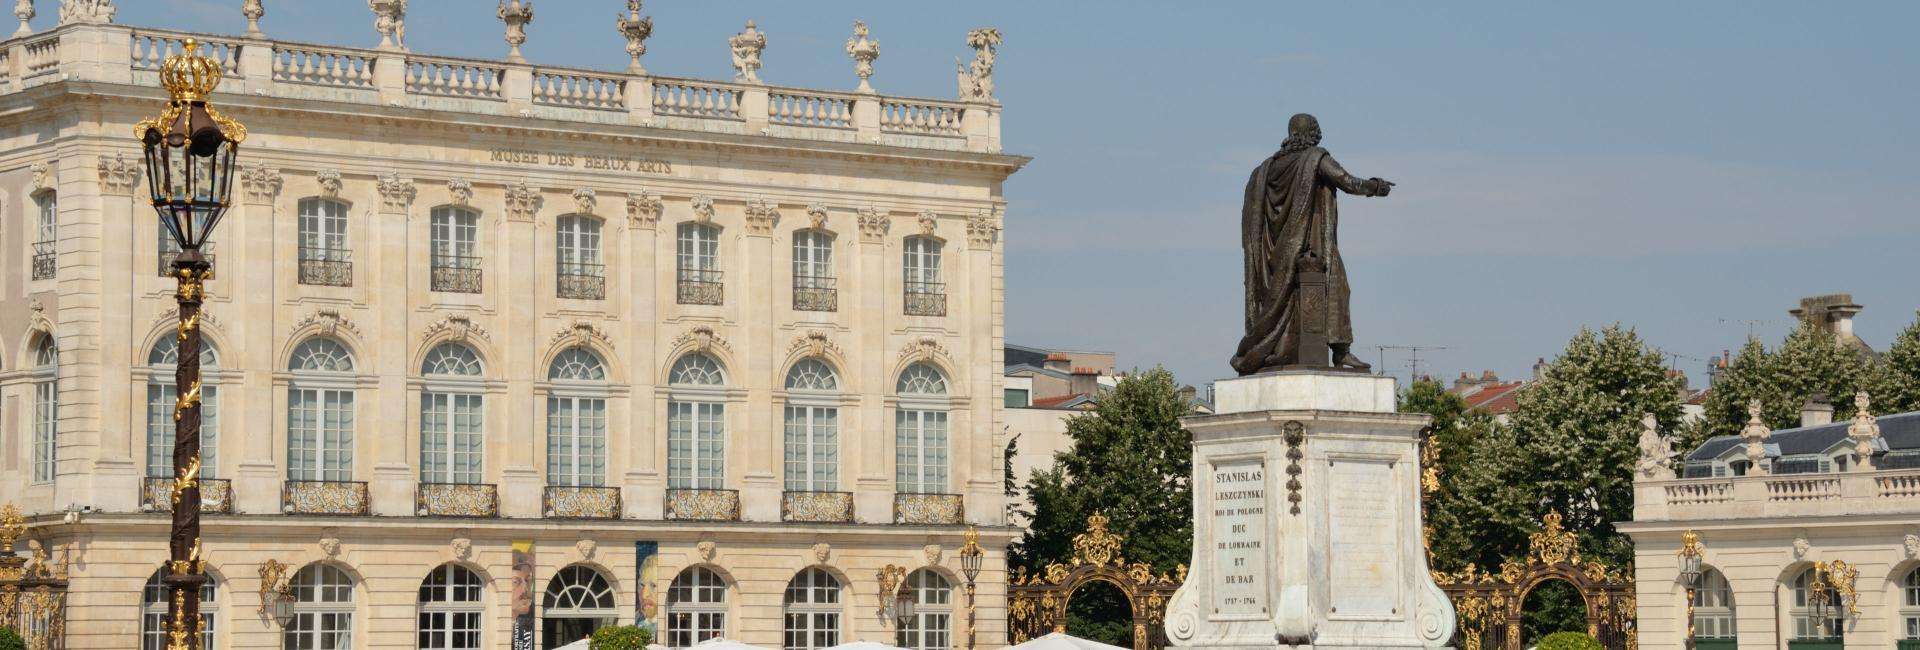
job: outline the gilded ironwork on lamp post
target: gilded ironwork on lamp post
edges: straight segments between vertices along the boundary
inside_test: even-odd
[[[223,77],[223,66],[213,58],[197,55],[199,43],[189,38],[182,53],[167,57],[158,76],[170,98],[159,116],[136,125],[136,136],[142,141],[151,200],[163,227],[182,251],[173,264],[178,308],[174,467],[175,477],[171,492],[172,518],[168,570],[165,582],[170,591],[167,640],[169,650],[198,650],[205,623],[199,614],[200,589],[206,582],[200,540],[201,408],[200,359],[202,340],[199,324],[205,281],[212,279],[212,265],[200,250],[229,205],[235,158],[246,128],[215,111],[206,101]]]
[[[979,535],[977,529],[969,527],[965,534],[965,541],[959,553],[963,575],[966,580],[965,586],[966,606],[966,647],[970,649],[975,647],[976,599],[976,579],[982,568],[984,557],[983,549],[978,542]]]
[[[1689,530],[1683,533],[1683,544],[1677,554],[1680,560],[1679,577],[1686,590],[1687,613],[1686,648],[1695,647],[1696,626],[1695,615],[1695,603],[1696,595],[1703,572],[1703,553],[1697,532]]]

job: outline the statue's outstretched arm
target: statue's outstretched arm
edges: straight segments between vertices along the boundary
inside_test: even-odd
[[[1385,196],[1391,184],[1381,179],[1361,179],[1350,174],[1329,155],[1321,157],[1318,172],[1321,177],[1346,193],[1362,196]]]

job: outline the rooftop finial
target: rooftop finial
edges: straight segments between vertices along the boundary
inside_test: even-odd
[[[405,50],[404,40],[405,32],[404,24],[407,7],[407,0],[368,0],[369,7],[376,15],[375,28],[381,35],[380,49],[394,49]]]
[[[639,60],[646,52],[645,40],[650,37],[653,25],[650,17],[641,17],[642,0],[627,0],[628,12],[626,16],[617,16],[617,29],[627,41],[626,50],[632,59],[628,72],[638,75],[647,73]]]
[[[62,0],[60,8],[60,17],[59,24],[64,25],[76,23],[112,23],[117,9],[112,0]]]
[[[496,15],[506,24],[505,41],[511,46],[507,59],[512,62],[525,62],[520,49],[527,39],[525,26],[533,21],[534,15],[532,2],[519,0],[501,0]]]
[[[749,19],[744,30],[729,39],[733,65],[736,70],[736,80],[751,83],[761,83],[757,72],[761,67],[761,56],[767,44],[767,37],[757,29],[754,21]]]
[[[873,64],[880,54],[880,43],[876,40],[869,39],[869,29],[865,21],[855,21],[853,35],[846,43],[846,52],[856,62],[855,71],[860,81],[858,89],[860,92],[871,93],[875,91],[868,82],[873,73]]]
[[[33,0],[15,0],[14,15],[20,20],[20,26],[12,36],[16,38],[30,35],[32,31],[29,21],[36,16]]]
[[[993,101],[994,86],[992,77],[996,58],[997,47],[1003,40],[998,28],[987,27],[971,30],[967,36],[967,43],[975,52],[974,60],[959,70],[960,82],[960,98],[964,100],[989,102]]]
[[[241,11],[248,21],[248,36],[254,38],[260,38],[264,36],[259,24],[260,19],[266,15],[262,0],[245,0]]]

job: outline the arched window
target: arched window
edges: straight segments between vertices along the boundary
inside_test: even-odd
[[[903,494],[939,494],[948,491],[948,444],[947,379],[942,372],[928,363],[914,363],[903,371],[897,384],[900,405],[896,411],[896,492]]]
[[[559,297],[581,299],[603,299],[605,294],[605,275],[601,252],[602,221],[596,218],[584,215],[569,215],[558,218],[556,232],[557,289]]]
[[[906,238],[903,243],[903,284],[906,315],[945,316],[945,291],[941,271],[941,242],[933,237],[916,236]]]
[[[293,353],[290,366],[293,377],[289,386],[288,403],[288,463],[289,479],[307,481],[350,481],[353,477],[353,453],[355,414],[354,361],[350,352],[340,343],[329,338],[315,337],[302,342]]]
[[[723,489],[726,483],[725,470],[726,433],[724,391],[725,375],[719,363],[709,355],[695,352],[685,355],[676,361],[669,373],[670,391],[668,433],[668,488],[673,489]]]
[[[914,615],[900,624],[896,638],[896,645],[911,650],[944,650],[951,647],[952,595],[952,585],[944,576],[927,569],[920,569],[909,575],[903,589],[912,589],[916,599]]]
[[[1793,620],[1793,640],[1838,640],[1842,638],[1842,619],[1835,613],[1824,619],[1813,615],[1812,602],[1815,584],[1822,586],[1832,607],[1831,611],[1843,606],[1838,593],[1832,586],[1818,579],[1817,568],[1808,568],[1797,576],[1792,583],[1793,594],[1791,616]]]
[[[344,649],[353,647],[353,625],[355,586],[352,578],[344,571],[331,565],[315,564],[302,568],[288,585],[294,599],[292,619],[283,627],[283,650]]]
[[[789,371],[784,384],[788,392],[783,419],[784,428],[785,490],[795,492],[837,492],[838,430],[838,378],[833,368],[821,359],[809,358],[797,362]]]
[[[1708,567],[1703,570],[1693,597],[1694,620],[1693,624],[1695,647],[1702,648],[1735,647],[1736,625],[1732,607],[1733,603],[1730,586],[1724,575],[1716,569]]]
[[[423,650],[478,650],[481,646],[484,607],[482,599],[483,582],[474,572],[462,566],[449,563],[436,568],[422,581],[418,594],[417,646]]]
[[[147,361],[149,368],[147,391],[146,435],[147,447],[147,477],[170,478],[175,475],[173,456],[176,434],[176,425],[173,417],[177,400],[175,369],[178,363],[178,342],[174,335],[161,336],[150,351]],[[218,368],[218,356],[211,342],[202,339],[200,358],[202,372],[200,445],[201,465],[200,477],[218,478],[219,393],[217,384],[208,376]]]
[[[351,248],[348,236],[348,205],[342,201],[320,198],[307,198],[299,201],[297,227],[299,282],[305,284],[336,286],[351,286]]]
[[[1901,584],[1900,610],[1902,639],[1911,640],[1920,640],[1920,566],[1906,572]]]
[[[34,398],[32,461],[32,480],[36,483],[52,482],[57,474],[59,398],[58,376],[59,354],[57,344],[50,334],[42,334],[34,350],[34,367],[32,371]]]
[[[719,227],[711,224],[699,223],[682,223],[677,228],[677,252],[676,259],[677,281],[677,302],[681,304],[706,304],[717,305],[723,303],[722,278],[718,257]]]
[[[784,599],[784,650],[819,650],[839,645],[840,641],[842,584],[832,574],[819,567],[810,567],[797,574],[787,586]]]
[[[442,206],[432,209],[430,216],[430,290],[444,292],[478,293],[481,289],[480,260],[477,253],[478,212],[460,206]]]
[[[832,256],[834,237],[832,233],[815,229],[795,231],[793,238],[793,309],[804,311],[835,311],[837,307],[836,283]]]
[[[424,387],[421,396],[420,435],[421,481],[425,483],[450,483],[473,484],[482,482],[484,451],[484,415],[480,360],[470,347],[454,342],[444,342],[429,351],[423,363]]]
[[[32,267],[31,280],[53,279],[57,265],[58,209],[57,193],[50,190],[37,193],[33,196],[37,209],[36,234],[32,247]]]
[[[141,650],[167,650],[169,623],[168,618],[171,599],[171,588],[162,581],[168,570],[164,567],[151,575],[142,591],[142,621]],[[205,625],[201,645],[203,650],[210,650],[215,647],[216,627],[218,623],[219,604],[217,598],[217,589],[211,576],[200,590],[199,614]]]
[[[607,453],[607,428],[606,367],[599,355],[584,347],[573,347],[562,351],[550,365],[549,376],[552,386],[547,401],[548,458],[547,469],[549,486],[601,486],[605,484]]]
[[[587,566],[573,565],[563,569],[551,579],[546,589],[542,606],[542,648],[555,648],[586,638],[601,627],[614,624],[618,616],[614,592],[609,581],[597,571]]]
[[[697,566],[686,569],[675,578],[669,589],[666,602],[667,620],[667,645],[676,648],[685,648],[706,640],[723,636],[726,631],[728,585],[720,575],[709,569]]]

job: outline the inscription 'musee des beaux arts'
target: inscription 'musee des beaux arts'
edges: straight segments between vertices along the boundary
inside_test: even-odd
[[[657,159],[570,153],[566,152],[521,150],[517,149],[492,149],[489,153],[490,161],[532,166],[563,167],[652,174],[672,174],[671,162]]]

